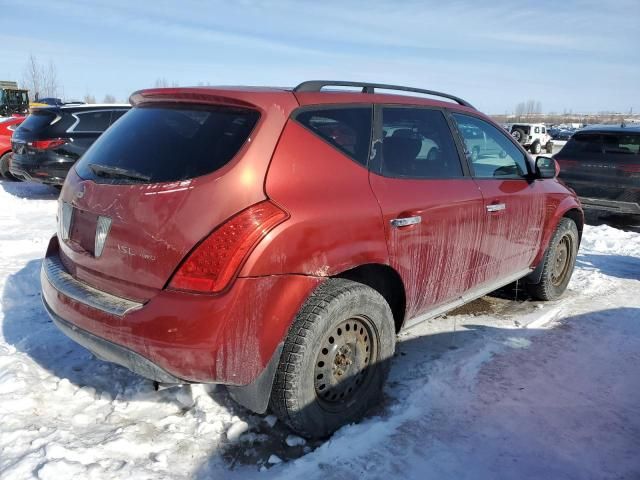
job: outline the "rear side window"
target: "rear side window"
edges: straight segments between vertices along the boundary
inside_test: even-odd
[[[79,120],[69,131],[80,133],[97,133],[105,131],[109,126],[111,118],[111,110],[101,110],[99,111],[82,112],[74,113],[73,116]]]
[[[319,109],[304,110],[297,113],[295,119],[304,126],[363,166],[367,165],[371,137],[372,113],[372,107],[368,106],[358,107],[334,107]]]
[[[598,133],[582,133],[573,135],[562,150],[562,155],[566,157],[569,156],[574,156],[579,157],[585,154],[602,154],[602,135]]]
[[[383,175],[393,177],[418,178],[443,178],[462,177],[463,173],[460,161],[451,132],[444,116],[440,111],[421,108],[391,107],[383,107],[383,164],[382,171]],[[475,135],[475,131],[469,131],[468,135]]]
[[[102,135],[83,156],[76,166],[78,174],[83,178],[105,183],[148,183],[181,181],[211,173],[228,163],[242,147],[259,119],[259,113],[253,110],[204,107],[143,106],[132,109]]]

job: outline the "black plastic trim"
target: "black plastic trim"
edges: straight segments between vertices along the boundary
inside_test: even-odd
[[[276,349],[267,365],[260,374],[251,384],[244,386],[235,386],[229,385],[226,387],[230,395],[237,403],[254,412],[260,414],[265,413],[268,407],[269,401],[276,372],[280,359],[284,344],[282,341]]]
[[[104,339],[86,331],[65,320],[55,313],[43,297],[43,303],[48,314],[59,329],[67,336],[74,341],[87,349],[102,360],[118,364],[141,376],[161,383],[170,384],[181,384],[192,383],[186,380],[181,379],[171,374],[141,355],[132,351],[127,348]]]

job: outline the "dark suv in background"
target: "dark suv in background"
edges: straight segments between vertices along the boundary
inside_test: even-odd
[[[555,157],[561,167],[560,177],[569,186],[575,190],[585,208],[611,213],[640,215],[640,126],[605,126],[589,128],[576,133]]]
[[[73,165],[106,129],[131,108],[129,105],[74,105],[72,106],[55,106],[38,108],[34,110],[13,134],[12,139],[13,156],[10,169],[11,174],[21,179],[55,185],[62,185],[69,170]]]

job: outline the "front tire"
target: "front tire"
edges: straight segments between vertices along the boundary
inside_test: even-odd
[[[395,350],[395,330],[393,316],[389,305],[379,293],[366,285],[344,279],[328,279],[311,294],[296,317],[286,338],[280,361],[276,373],[270,400],[270,408],[281,420],[298,433],[309,438],[321,438],[327,436],[343,425],[356,421],[382,400],[382,389],[390,367],[390,360]]]
[[[545,301],[558,299],[565,291],[569,282],[575,266],[579,242],[579,236],[577,227],[574,221],[565,217],[560,222],[551,240],[547,253],[543,259],[543,271],[539,282],[535,284],[528,284],[527,289],[534,298]]]

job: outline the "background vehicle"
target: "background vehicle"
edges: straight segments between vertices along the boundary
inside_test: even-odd
[[[65,103],[59,98],[50,97],[46,97],[44,98],[38,98],[38,103],[46,105],[55,106],[61,106]]]
[[[67,173],[71,167],[106,129],[129,110],[130,105],[74,105],[58,107],[54,106],[34,109],[24,122],[17,128],[12,137],[12,146],[13,154],[10,171],[13,176],[24,180],[62,186]]]
[[[61,191],[58,235],[52,238],[42,265],[43,303],[61,330],[100,356],[162,383],[208,382],[226,384],[233,398],[252,411],[263,412],[269,407],[286,423],[305,436],[321,437],[360,417],[379,401],[394,349],[396,332],[522,278],[536,299],[554,299],[563,293],[573,270],[583,222],[577,197],[555,179],[555,161],[542,156],[534,163],[510,135],[462,99],[438,92],[388,85],[311,81],[292,90],[244,87],[150,89],[132,95],[133,109],[96,141],[70,172]],[[376,93],[377,88],[439,96],[449,101]],[[459,131],[480,132],[478,143],[467,143]],[[332,86],[357,87],[359,92],[325,91]]]
[[[26,117],[24,116],[13,116],[0,119],[0,176],[8,179],[12,179],[14,178],[9,171],[11,156],[12,155],[11,148],[11,138],[16,128],[23,122]]]
[[[555,157],[561,166],[560,178],[575,190],[585,208],[615,213],[640,215],[640,127],[604,126],[582,130],[576,133]]]
[[[544,124],[527,124],[519,123],[517,124],[513,124],[510,131],[513,137],[524,147],[528,149],[534,154],[539,154],[544,146],[547,153],[553,153],[553,143],[551,137],[548,133]]]
[[[5,116],[9,116],[13,114],[27,114],[29,107],[29,100],[28,91],[23,89],[19,89],[17,83],[12,81],[0,81],[0,117]]]

